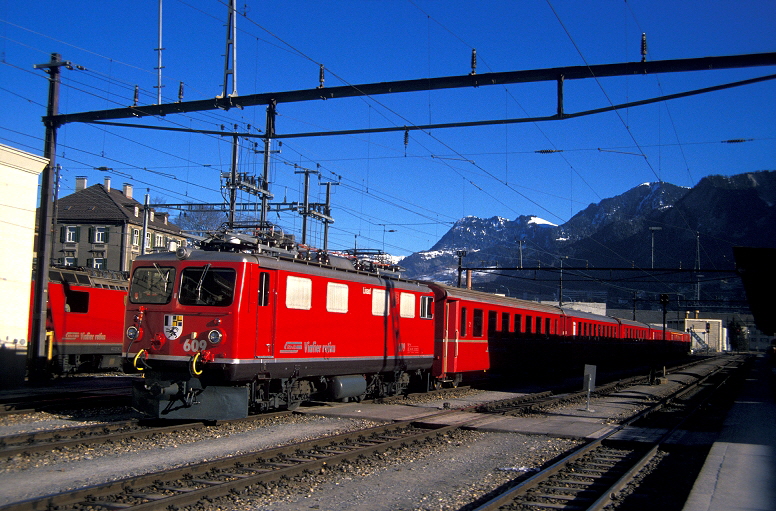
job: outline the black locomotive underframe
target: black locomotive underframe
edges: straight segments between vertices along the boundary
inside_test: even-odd
[[[430,376],[431,358],[418,359],[389,359],[377,361],[314,361],[299,363],[287,363],[274,361],[259,361],[242,364],[207,363],[203,366],[201,375],[195,376],[187,363],[148,360],[143,381],[137,382],[133,390],[133,407],[146,415],[156,418],[214,420],[245,417],[251,411],[264,411],[281,408],[293,409],[311,398],[320,399],[359,400],[365,397],[380,397],[404,393],[410,389],[427,390],[431,384]],[[346,389],[337,393],[328,392],[334,385],[341,383],[338,379],[346,379]],[[363,377],[361,386],[351,384]]]

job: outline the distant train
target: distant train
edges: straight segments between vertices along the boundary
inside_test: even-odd
[[[123,273],[76,267],[54,266],[49,269],[48,298],[46,324],[46,350],[50,373],[60,374],[121,368],[121,354],[124,335],[123,316],[128,288],[128,277]]]
[[[670,331],[663,341],[663,331],[641,323],[617,319],[432,283],[401,279],[387,267],[330,254],[280,250],[262,245],[257,238],[224,234],[202,244],[202,250],[181,249],[138,257],[133,264],[125,321],[124,354],[127,371],[141,371],[145,377],[134,387],[134,406],[151,417],[208,420],[244,417],[251,411],[296,407],[308,399],[356,400],[457,384],[465,374],[498,369],[508,371],[531,365],[533,356],[547,357],[560,364],[566,354],[585,353],[574,362],[595,364],[599,356],[661,357],[689,352],[690,340],[685,333]]]

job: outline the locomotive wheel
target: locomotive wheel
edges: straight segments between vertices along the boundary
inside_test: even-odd
[[[287,405],[287,410],[290,411],[294,411],[298,409],[301,405],[302,404],[302,400],[298,400],[294,401],[290,401]]]

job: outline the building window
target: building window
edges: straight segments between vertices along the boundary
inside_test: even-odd
[[[75,243],[79,241],[79,230],[77,226],[64,226],[62,232],[62,243]]]
[[[75,266],[76,264],[76,258],[74,257],[64,257],[63,260],[63,264],[66,266]]]
[[[163,248],[167,245],[164,242],[164,236],[160,234],[155,235],[154,247],[157,248]]]
[[[132,245],[135,246],[139,246],[140,242],[140,230],[138,229],[133,229],[132,232]]]
[[[102,270],[105,269],[105,259],[103,258],[93,258],[92,261],[91,267]]]
[[[106,227],[94,227],[93,230],[93,238],[92,242],[96,244],[104,243],[108,243],[108,233]]]
[[[150,249],[151,247],[151,234],[150,232],[146,232],[145,239],[145,247],[146,249]]]

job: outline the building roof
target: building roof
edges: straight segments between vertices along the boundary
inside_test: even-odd
[[[57,223],[85,223],[127,224],[143,225],[142,211],[143,205],[133,198],[129,198],[120,190],[113,188],[109,190],[102,184],[95,184],[67,196],[60,198],[57,205]],[[155,215],[152,222],[149,217],[148,227],[156,231],[162,231],[182,236],[180,227],[168,222],[163,222],[168,213],[160,213]],[[140,209],[140,216],[135,216],[135,207]]]

